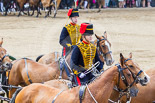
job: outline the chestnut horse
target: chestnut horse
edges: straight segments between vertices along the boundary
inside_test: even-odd
[[[139,92],[136,98],[132,98],[131,103],[153,103],[154,100],[155,102],[155,68],[151,68],[153,69],[149,69],[145,71],[150,77],[150,81],[147,85],[146,87],[142,87],[139,85],[137,85],[139,89]]]
[[[100,59],[102,62],[106,61],[106,65],[108,66],[112,65],[114,61],[111,50],[111,44],[107,38],[107,34],[105,31],[104,36],[100,36],[102,37],[96,35],[95,33],[95,35],[97,39],[94,41],[95,46],[97,47],[97,51],[99,55]],[[52,53],[51,53],[44,55],[39,56],[36,61],[38,61],[40,63],[45,64],[49,64],[54,62],[60,58],[60,53],[56,52]]]
[[[28,16],[30,16],[34,15],[34,12],[36,8],[37,10],[37,16],[35,17],[38,17],[40,13],[41,16],[39,4],[41,3],[41,0],[29,0],[29,5],[28,12]],[[31,15],[30,15],[29,11],[31,7],[33,11]]]
[[[16,61],[12,67],[11,71],[10,72],[9,79],[9,83],[10,85],[19,86],[17,85],[25,86],[31,84],[32,82],[35,83],[39,83],[55,79],[58,79],[60,74],[59,65],[59,61],[56,61],[48,65],[44,65],[40,63],[38,63],[28,59],[21,59],[17,61]],[[99,39],[98,44],[101,48],[102,46],[100,56],[103,55],[104,55],[105,59],[106,60],[108,65],[111,65],[113,62],[114,61],[112,57],[112,52],[110,50],[110,45],[106,38],[107,38],[105,34],[105,37],[99,37],[96,35]],[[68,77],[66,73],[66,71],[65,70],[62,74],[62,78],[64,79],[68,79]],[[9,92],[9,98],[11,98],[13,93],[14,93],[15,89],[11,89]],[[70,64],[70,61],[71,53],[66,57],[66,61]],[[108,50],[105,50],[106,49]]]
[[[131,95],[133,93],[136,95],[138,91],[138,89],[136,86],[135,79],[134,81],[133,77],[131,81],[131,76],[127,76],[132,74],[131,73],[139,73],[139,68],[134,68],[135,65],[133,63],[131,59],[132,58],[126,59],[124,58],[122,54],[120,54],[120,61],[121,63],[108,69],[103,73],[95,80],[92,83],[88,84],[85,92],[85,95],[82,101],[84,103],[90,103],[94,102],[99,103],[108,103],[108,100],[110,96],[115,85],[117,85],[119,82],[119,88],[122,89],[126,89],[125,86],[124,82],[119,80],[122,78],[122,76],[125,77],[127,82],[132,84],[132,88],[131,86],[130,91]],[[30,85],[26,87],[25,87],[20,91],[21,90],[16,91],[16,92],[13,97],[11,103],[54,103],[78,103],[80,102],[79,97],[79,90],[80,86],[72,88],[71,90],[67,90],[63,91],[59,89],[45,85],[37,83],[34,83]],[[146,81],[147,75],[146,77],[144,72],[142,72],[136,77],[141,80],[140,84],[145,84],[149,81]],[[128,68],[131,66],[133,66],[133,68]],[[121,78],[120,77],[119,75],[121,75]],[[122,74],[123,72],[123,76]]]
[[[137,86],[139,90],[139,92],[137,96],[131,99],[130,103],[153,103],[153,102],[155,99],[155,87],[154,89],[155,85],[155,68],[151,68],[153,69],[149,69],[145,71],[150,78],[150,82],[146,85],[148,86],[143,87],[145,86],[142,87],[141,85],[137,84]],[[118,93],[115,89],[112,94],[114,95],[111,96],[111,100],[115,101],[116,102],[117,97],[118,99]],[[126,103],[126,101],[127,101],[125,96],[123,96],[121,101],[121,103]]]
[[[54,14],[54,18],[56,16],[57,12],[57,10],[61,1],[62,0],[41,0],[42,4],[43,4],[43,8],[48,8],[48,11],[46,15],[45,14],[45,18],[51,14],[52,7],[55,8]]]
[[[11,61],[8,55],[7,56],[7,51],[3,48],[2,47],[3,41],[3,37],[2,40],[0,42],[0,70],[2,71],[6,71],[10,69],[11,69],[12,65]]]
[[[101,10],[102,5],[104,8],[105,2],[105,0],[96,0],[97,4],[98,2],[99,8],[98,12],[102,11]],[[90,4],[92,1],[93,0],[86,0],[88,3],[87,7],[89,10]],[[83,4],[85,0],[81,0],[80,5],[78,5],[82,8],[83,8],[82,5]]]
[[[19,11],[18,18],[21,14],[22,11],[26,16],[28,14],[24,12],[24,5],[29,1],[27,0],[17,0],[17,6],[19,7]]]

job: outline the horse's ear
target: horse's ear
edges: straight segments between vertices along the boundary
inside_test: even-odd
[[[125,60],[123,55],[122,54],[121,52],[120,55],[120,62],[121,66],[124,66],[124,60]]]
[[[104,37],[107,38],[107,32],[105,30],[104,35]]]
[[[3,37],[0,42],[0,47],[2,47],[3,41]]]
[[[101,36],[100,38],[99,36],[95,34],[96,38],[100,40],[101,40]]]
[[[129,56],[129,58],[132,58],[132,53],[130,53]]]

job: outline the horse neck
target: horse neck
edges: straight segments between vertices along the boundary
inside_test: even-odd
[[[100,77],[88,86],[93,96],[94,93],[94,97],[98,102],[99,103],[103,102],[105,100],[107,101],[111,94],[114,86],[116,84],[115,80],[118,75],[117,67],[115,66],[113,67],[112,67],[105,71],[101,76],[102,77]],[[86,94],[90,95],[89,93]],[[87,90],[86,92],[88,92]]]
[[[104,63],[104,58],[100,53],[99,46],[98,48],[97,42],[97,38],[93,43],[96,47],[97,48],[97,52],[101,61]]]

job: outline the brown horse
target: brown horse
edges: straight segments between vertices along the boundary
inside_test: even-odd
[[[28,16],[30,16],[34,15],[35,8],[37,11],[37,16],[35,17],[38,17],[40,13],[41,16],[41,14],[39,5],[41,2],[41,0],[29,0],[29,5],[28,12]],[[31,7],[33,10],[32,14],[30,15],[29,11],[30,9]]]
[[[101,61],[103,62],[106,61],[106,63],[108,66],[112,65],[114,61],[111,50],[111,44],[107,38],[107,34],[105,31],[104,36],[97,36],[95,33],[96,38],[97,38],[94,42],[94,43],[97,48],[98,53]],[[48,64],[52,63],[56,61],[60,58],[60,53],[56,52],[52,52],[54,53],[50,53],[38,58],[37,61],[40,63],[44,64]]]
[[[131,81],[131,72],[136,72],[140,69],[138,68],[134,68],[134,65],[131,64],[133,63],[131,59],[125,59],[121,53],[120,55],[120,62],[121,62],[119,66],[114,66],[110,68],[103,73],[102,73],[100,77],[99,77],[94,81],[88,85],[86,89],[84,99],[81,101],[84,103],[90,103],[94,102],[99,103],[108,103],[108,100],[112,92],[114,86],[118,84],[119,82],[119,88],[122,89],[126,89],[126,87],[123,81],[118,81],[120,80],[119,76],[120,72],[124,72],[122,73],[125,74],[120,76],[125,76],[126,80],[128,83],[132,83],[134,81],[133,77]],[[59,89],[45,85],[36,83],[35,83],[23,88],[20,92],[19,91],[16,92],[13,98],[11,103],[50,103],[52,102],[53,103],[53,99],[56,98],[55,101],[55,103],[79,103],[79,90],[80,86],[72,88],[71,90],[67,90],[63,91]],[[135,93],[135,95],[137,94],[138,90],[136,86],[136,85],[135,81],[130,89],[130,93]],[[146,77],[144,73],[143,72],[138,75],[138,77],[142,80],[143,80],[142,84],[146,84],[146,81],[144,81],[145,76]],[[133,66],[132,70],[128,67],[126,66]],[[20,93],[18,94],[17,94],[18,92]]]
[[[39,83],[55,79],[58,79],[60,74],[59,65],[59,61],[54,62],[48,65],[44,65],[33,61],[28,59],[19,59],[21,60],[17,60],[12,67],[11,72],[10,70],[9,80],[9,84],[12,85],[16,86],[20,85],[24,86],[28,85],[33,82],[34,83]],[[98,39],[98,44],[101,48],[101,52],[100,55],[103,55],[105,58],[107,64],[110,65],[113,63],[112,52],[110,52],[110,45],[108,41],[107,42],[107,37],[105,33],[105,37],[101,37],[97,36],[99,40]],[[65,70],[62,74],[62,78],[64,79],[68,79],[68,77],[66,73],[66,71]],[[70,62],[71,52],[66,58],[67,63],[70,65]],[[9,98],[11,98],[13,93],[14,93],[15,89],[11,89],[9,93]],[[106,49],[108,50],[105,50]]]
[[[62,0],[41,0],[42,3],[44,8],[48,8],[48,11],[46,15],[45,14],[45,18],[51,14],[52,7],[55,8],[56,11],[54,13],[54,18],[56,16],[57,12],[57,10],[61,1]],[[56,3],[55,4],[55,2],[56,2]]]
[[[11,61],[8,55],[7,56],[7,51],[3,48],[2,47],[3,41],[3,37],[2,40],[0,42],[0,67],[2,71],[6,71],[11,69],[12,65]]]
[[[125,90],[127,91],[122,92],[124,91],[122,90],[117,86],[119,86],[118,83],[115,87],[115,89],[113,89],[113,91],[111,95],[110,100],[113,101],[118,102],[116,101],[121,100],[121,103],[126,103],[127,101],[127,96],[126,98],[127,94],[130,98],[132,96],[136,96],[136,95],[132,93],[129,95],[128,94],[129,91],[128,90],[130,89],[129,86],[130,85],[131,86],[132,86],[131,84],[133,83],[133,82],[131,83],[126,83],[129,84],[129,85],[126,85],[125,88],[129,88],[127,89]],[[130,66],[129,68],[129,66],[127,67],[132,70],[134,70],[130,72],[133,73],[137,74],[141,73],[137,71],[141,71],[137,64],[135,63],[131,60],[130,60],[128,59],[130,58],[131,59],[132,58],[132,54],[129,55],[129,58],[128,58],[124,58],[123,56],[124,60],[124,61],[127,60],[129,61],[126,61],[130,64],[126,64],[126,62],[125,65],[131,65]],[[46,82],[52,87],[58,88],[62,90],[62,89],[66,90],[68,86],[63,82],[59,80],[54,80]],[[146,84],[148,85],[147,87],[149,89],[148,87],[151,87],[149,86],[150,84],[150,83],[147,84],[147,82],[145,83],[141,82],[140,81],[141,85],[145,85]],[[150,97],[150,100],[154,99],[151,97],[154,96],[155,91],[154,93],[153,91]],[[130,78],[135,75],[127,74],[129,75],[125,76],[126,77]],[[152,74],[155,72],[151,71],[149,72],[151,73],[145,72],[149,74],[152,73]],[[143,90],[141,92],[141,88],[143,87],[139,87],[139,84],[138,86],[140,89],[140,94]],[[116,87],[118,88],[120,89],[116,89]],[[136,103],[138,102],[134,102],[132,103]],[[132,66],[133,66],[132,69],[131,66]],[[148,78],[147,76],[147,75],[145,76]],[[150,75],[149,75],[150,77],[152,76]],[[134,78],[135,80],[136,80],[136,78]],[[145,81],[150,81],[147,79],[148,80]],[[121,91],[116,91],[119,90]],[[120,80],[122,80],[121,78]],[[133,81],[135,82],[137,81],[135,81]],[[144,103],[146,103],[145,101]],[[134,72],[135,71],[137,72]],[[124,95],[126,96],[123,96]]]
[[[17,0],[17,6],[19,7],[19,11],[18,18],[21,14],[22,11],[26,16],[28,14],[24,12],[24,5],[29,1],[27,0]]]
[[[96,2],[97,2],[99,6],[99,9],[98,12],[102,11],[101,10],[102,5],[104,8],[105,3],[105,0],[96,0]],[[88,3],[87,8],[88,10],[90,6],[90,2],[91,4],[92,0],[86,0]],[[82,6],[85,0],[82,0],[81,1],[79,6],[82,8],[84,8]]]

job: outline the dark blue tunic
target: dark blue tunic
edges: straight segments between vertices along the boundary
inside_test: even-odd
[[[80,49],[79,50],[78,46],[75,46],[72,53],[71,60],[71,65],[72,71],[73,69],[78,71],[79,73],[77,76],[79,77],[80,73],[86,71],[87,70],[82,67],[84,67],[84,63],[82,55]],[[82,84],[89,83],[90,81],[94,76],[91,72],[89,73],[85,76],[85,77],[81,79],[82,78],[79,78],[81,83]],[[97,69],[99,72],[102,68],[103,70],[103,64],[104,66],[103,61],[102,63],[97,52],[97,51],[96,49],[96,54],[94,59],[93,62],[95,63],[99,61],[100,63],[100,64],[97,68]]]

